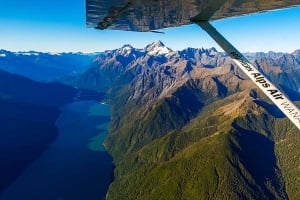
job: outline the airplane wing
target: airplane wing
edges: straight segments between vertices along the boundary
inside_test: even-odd
[[[86,0],[86,23],[88,27],[94,27],[100,29],[112,29],[130,31],[151,31],[166,28],[184,25],[191,24],[191,19],[204,20],[215,20],[243,15],[285,8],[300,5],[300,0],[218,0]]]
[[[216,20],[231,17],[283,8],[300,5],[300,0],[209,0],[120,0],[86,0],[86,4],[87,26],[99,29],[112,29],[132,31],[154,31],[159,29],[178,26],[193,23],[197,24],[211,36],[228,54],[237,65],[264,93],[296,126],[300,131],[300,110],[277,88],[257,69],[228,41],[208,22],[211,20]]]

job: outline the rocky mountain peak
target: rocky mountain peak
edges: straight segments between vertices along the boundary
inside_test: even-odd
[[[300,48],[299,50],[296,50],[291,54],[298,57],[300,56]]]
[[[154,42],[151,44],[149,45],[153,45],[157,47],[165,47],[164,43],[159,40],[155,42]]]
[[[126,44],[122,46],[121,49],[132,49],[133,48],[130,44]]]
[[[218,53],[217,49],[213,47],[211,48],[210,48],[207,50],[211,53],[209,54],[213,54]]]
[[[112,109],[111,132],[106,142],[106,146],[115,157],[116,163],[117,177],[109,192],[109,196],[116,194],[115,199],[128,199],[128,193],[131,199],[156,199],[160,196],[148,196],[149,192],[140,190],[135,194],[137,188],[144,184],[153,191],[161,191],[161,185],[167,185],[163,191],[168,191],[174,185],[174,181],[168,182],[160,175],[166,172],[181,180],[180,184],[198,184],[200,180],[192,176],[186,177],[190,170],[190,166],[195,166],[195,171],[202,176],[207,176],[200,185],[205,185],[209,179],[215,183],[214,188],[222,187],[218,180],[220,176],[230,187],[224,192],[227,186],[214,193],[212,198],[224,197],[224,193],[230,193],[231,197],[237,194],[250,199],[288,199],[284,191],[282,179],[283,175],[279,174],[274,147],[282,148],[284,153],[288,144],[298,148],[299,143],[289,143],[298,140],[294,139],[293,128],[266,98],[231,60],[225,53],[219,52],[215,49],[193,48],[165,53],[171,51],[159,41],[149,45],[143,49],[135,49],[141,56],[133,60],[133,56],[126,57],[115,55],[111,57],[110,55],[80,79],[85,83],[85,88],[94,88],[109,91]],[[282,86],[285,92],[294,100],[300,100],[298,90],[300,86],[298,57],[271,52],[267,53],[259,53],[259,57],[252,57],[252,63],[269,77],[272,83]],[[297,168],[299,160],[294,164],[295,158],[290,163],[282,165],[286,169]],[[193,199],[197,199],[199,195],[209,194],[210,190],[205,191],[201,190]],[[231,188],[233,181],[242,187],[237,187],[237,193]],[[184,186],[177,192],[183,194],[191,194],[191,190],[183,192]],[[289,184],[297,190],[300,186],[294,182]],[[287,135],[293,135],[291,139],[285,140]],[[249,187],[248,183],[253,183],[253,188]],[[122,192],[121,188],[126,188],[126,192]],[[266,160],[271,164],[265,166]],[[199,198],[207,199],[207,195]],[[179,187],[175,184],[174,191]],[[205,166],[198,171],[199,166]],[[218,167],[215,163],[222,163]],[[295,152],[291,148],[289,152]]]
[[[172,52],[172,50],[164,45],[161,41],[157,41],[157,42],[152,43],[148,45],[145,47],[145,51],[146,51],[148,55],[164,55]]]
[[[4,50],[0,50],[0,57],[6,57],[7,52]]]
[[[118,54],[125,56],[129,56],[132,52],[134,49],[130,44],[126,44],[124,45],[118,50]]]

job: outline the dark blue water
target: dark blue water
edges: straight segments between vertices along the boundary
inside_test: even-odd
[[[112,160],[102,145],[103,141],[107,135],[107,128],[110,118],[110,111],[109,106],[90,101],[84,101],[70,104],[65,107],[56,124],[59,130],[59,135],[55,141],[40,157],[27,167],[20,177],[2,193],[0,200],[95,200],[105,199],[106,192],[113,177],[113,165]]]

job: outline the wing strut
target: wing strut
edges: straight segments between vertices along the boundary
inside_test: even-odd
[[[276,87],[260,72],[231,44],[227,40],[207,21],[192,21],[197,24],[208,33],[233,60],[248,77],[265,93],[282,112],[294,123],[300,131],[300,110]]]

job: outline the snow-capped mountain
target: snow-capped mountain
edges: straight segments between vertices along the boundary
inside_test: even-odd
[[[32,51],[24,52],[12,52],[4,50],[0,50],[0,69],[12,73],[24,76],[30,79],[40,81],[46,82],[53,81],[57,81],[68,76],[76,74],[81,73],[87,69],[92,61],[95,54],[73,53],[48,53]]]
[[[154,99],[160,96],[165,96],[170,94],[188,80],[203,78],[210,76],[224,76],[229,73],[238,74],[240,78],[247,79],[247,77],[235,66],[230,58],[223,52],[219,52],[214,48],[205,49],[203,48],[189,48],[179,51],[174,51],[164,45],[161,41],[157,41],[148,45],[144,48],[135,48],[130,45],[125,45],[118,49],[106,51],[97,55],[90,69],[86,71],[79,81],[78,86],[91,89],[105,90],[114,83],[121,77],[122,81],[137,80],[132,83],[135,92],[131,98],[142,95],[146,98]],[[268,52],[270,53],[247,54],[251,61],[273,81],[285,86],[290,91],[299,91],[300,85],[299,78],[300,56],[297,56],[297,50],[294,54]],[[153,90],[149,91],[154,85],[158,86],[157,91]],[[210,88],[209,84],[205,87]]]
[[[173,50],[165,46],[161,41],[156,41],[158,42],[152,43],[148,45],[144,48],[145,52],[149,55],[157,56],[160,55],[164,55],[169,54],[173,52]]]
[[[257,88],[232,61],[227,55],[214,49],[188,48],[181,51],[173,51],[164,46],[160,41],[149,45],[142,49],[137,49],[127,45],[119,49],[104,52],[97,56],[93,65],[80,79],[78,86],[97,90],[108,91],[108,101],[112,109],[112,118],[110,126],[110,133],[105,144],[115,161],[115,179],[107,194],[114,199],[133,199],[144,199],[151,191],[162,191],[165,200],[180,187],[172,199],[176,199],[180,193],[184,197],[191,193],[186,185],[198,185],[200,199],[224,199],[224,195],[228,195],[228,199],[288,199],[287,192],[294,190],[296,195],[300,185],[294,177],[298,177],[298,171],[292,171],[299,166],[300,160],[296,150],[299,145],[299,133],[275,106]],[[300,101],[300,73],[299,50],[292,54],[268,52],[270,53],[247,54],[253,64],[294,101]],[[202,186],[207,184],[218,189],[204,191]],[[221,188],[224,183],[228,185],[226,193]],[[144,192],[135,188],[147,188]]]

